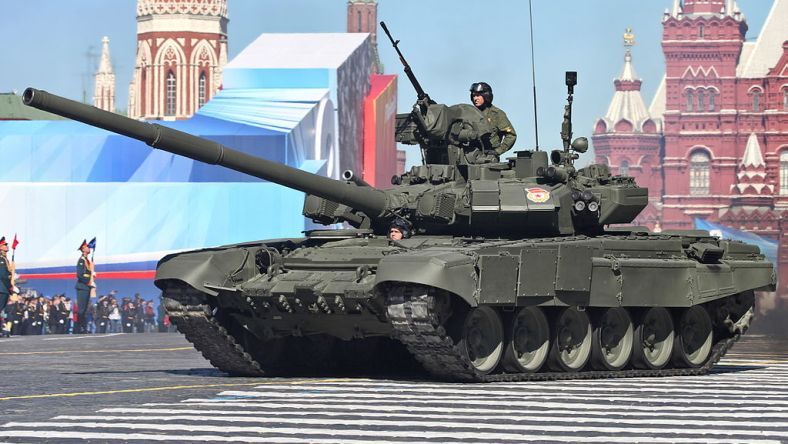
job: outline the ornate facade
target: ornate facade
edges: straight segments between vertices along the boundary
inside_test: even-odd
[[[627,67],[616,83],[616,92],[607,115],[597,121],[593,140],[597,162],[608,164],[614,172],[627,173],[649,188],[651,202],[637,222],[653,229],[692,229],[696,218],[755,233],[777,241],[780,281],[777,294],[762,298],[763,304],[788,305],[788,141],[788,0],[775,0],[758,38],[749,42],[744,38],[748,28],[745,16],[735,0],[675,0],[663,17],[663,48],[666,64],[666,73],[646,114],[633,93],[640,85],[633,75],[626,77]],[[653,153],[660,153],[651,166],[639,159],[654,159]],[[645,128],[653,120],[655,132]],[[630,100],[621,99],[624,94],[630,94]]]
[[[218,91],[222,83],[222,70],[227,62],[227,0],[137,0],[137,52],[133,79],[129,88],[128,115],[133,118],[174,120],[190,117]]]
[[[95,76],[95,81],[93,105],[101,109],[112,112],[116,112],[115,105],[115,85],[116,87],[115,75],[112,67],[109,49],[109,38],[105,36],[102,40],[102,51],[99,66]]]

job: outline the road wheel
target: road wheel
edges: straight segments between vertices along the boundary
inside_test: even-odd
[[[518,312],[509,325],[509,329],[507,333],[507,344],[503,362],[504,368],[508,371],[520,373],[530,373],[538,371],[546,363],[550,345],[550,331],[548,321],[542,310],[538,307],[525,307]]]
[[[591,354],[592,332],[591,323],[585,311],[581,311],[576,307],[565,308],[556,318],[553,330],[552,343],[549,355],[548,364],[552,370],[567,372],[576,372],[582,370],[589,360]]]
[[[674,339],[674,331],[673,322],[669,311],[663,307],[653,307],[647,309],[643,314],[635,329],[632,358],[633,367],[643,369],[661,369],[667,364],[671,356]]]
[[[634,327],[628,312],[625,308],[617,307],[604,309],[596,319],[593,331],[592,346],[592,355],[591,362],[594,369],[601,370],[619,370],[625,367],[629,361],[632,353],[633,335]]]
[[[674,340],[673,353],[673,362],[676,367],[689,367],[693,368],[701,366],[708,358],[711,352],[713,337],[713,330],[711,318],[706,310],[700,306],[694,306],[682,311],[679,316]]]
[[[501,318],[495,310],[489,307],[484,306],[475,308],[469,310],[462,325],[461,337],[458,346],[464,356],[478,374],[484,375],[493,371],[500,361],[503,354],[504,333]]]

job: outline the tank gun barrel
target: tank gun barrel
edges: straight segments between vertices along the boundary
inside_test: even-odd
[[[344,204],[361,211],[371,217],[379,217],[388,212],[388,198],[385,192],[372,187],[361,187],[354,184],[317,175],[228,148],[218,143],[160,125],[139,121],[71,100],[35,88],[27,88],[23,95],[23,100],[26,105],[139,140],[154,148],[210,164],[218,165],[313,195]]]

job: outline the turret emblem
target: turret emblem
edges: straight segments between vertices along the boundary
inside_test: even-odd
[[[526,196],[528,200],[538,203],[544,203],[550,199],[550,192],[542,188],[530,188],[526,190],[527,194]]]

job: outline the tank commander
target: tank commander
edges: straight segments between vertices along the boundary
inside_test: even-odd
[[[491,86],[485,82],[476,82],[471,85],[470,90],[470,99],[474,106],[481,111],[482,115],[486,118],[488,123],[492,126],[493,132],[490,138],[490,149],[478,154],[476,158],[477,163],[498,162],[500,155],[512,148],[515,143],[517,136],[516,132],[513,127],[505,112],[493,105],[493,92]]]
[[[391,223],[388,235],[389,240],[397,241],[411,237],[411,228],[409,223],[403,219],[397,218]]]

